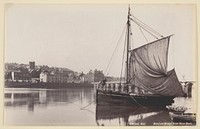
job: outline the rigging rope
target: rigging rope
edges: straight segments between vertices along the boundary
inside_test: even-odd
[[[126,35],[125,40],[124,47],[122,59],[122,63],[120,77],[120,83],[121,85],[122,77],[123,69],[124,61],[125,53],[126,45],[127,41],[126,43],[127,37]],[[127,31],[126,33],[128,33]]]
[[[121,40],[123,34],[126,28],[126,24],[125,24],[124,28],[118,41],[117,45],[116,46],[113,53],[112,54],[111,58],[111,57],[105,71],[105,74],[108,75],[109,74],[109,66],[111,66],[110,64],[111,64],[111,63],[114,59],[113,59],[115,55],[118,47],[120,43],[120,40]],[[106,74],[107,73],[107,74]]]
[[[174,68],[175,64],[175,59],[174,54],[175,56],[174,51],[174,43],[172,42],[170,46],[172,46],[172,53],[173,65],[172,67]],[[172,35],[170,40],[173,41],[173,37]]]
[[[146,27],[142,25],[133,19],[131,18],[132,21],[136,24],[142,28],[152,36],[157,39],[160,39],[156,36],[154,35],[156,34],[154,34],[148,30],[146,29],[148,28],[144,28]]]
[[[133,37],[132,26],[130,27],[131,29],[130,28],[131,38],[130,37],[131,41],[129,42],[133,43],[131,45],[133,49],[134,47],[134,42],[133,44],[134,40]],[[131,48],[130,47],[130,49],[131,49]]]
[[[142,26],[144,26],[150,30],[151,31],[158,35],[158,36],[163,37],[162,35],[152,28],[143,22],[139,19],[133,15],[130,15],[137,20],[142,24],[144,25]]]
[[[142,28],[144,30],[152,36],[157,39],[160,39],[157,37],[163,37],[162,35],[152,28],[137,18],[133,15],[131,14],[130,20],[134,22],[134,23],[138,25],[139,29],[147,42],[148,42],[148,40],[143,31],[142,32]],[[105,71],[105,75],[108,75],[112,64],[113,64],[115,56],[116,56],[116,53],[118,49],[120,42],[121,39],[126,27],[126,23],[125,26],[121,35],[116,46],[107,66]],[[124,52],[123,55],[122,60],[123,58],[122,64],[122,68],[124,64],[123,65],[124,59]],[[122,73],[123,69],[121,69],[121,70],[120,79],[121,77],[122,77]],[[120,80],[120,84],[121,82],[121,78]],[[132,35],[132,32],[131,33]]]
[[[143,35],[147,42],[148,42],[148,41],[141,28],[139,26],[139,29]]]

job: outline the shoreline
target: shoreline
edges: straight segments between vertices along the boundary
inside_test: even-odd
[[[93,87],[93,84],[85,83],[45,83],[39,82],[39,83],[23,82],[5,82],[4,88],[36,88],[51,89],[57,89],[70,88],[68,87],[73,88],[71,87],[76,88],[78,88],[83,87],[81,88],[85,87],[83,88],[89,87]]]

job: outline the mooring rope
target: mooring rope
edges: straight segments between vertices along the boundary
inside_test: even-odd
[[[89,103],[89,104],[85,106],[80,108],[80,110],[82,110],[87,107],[91,105],[95,100],[93,100],[93,101]]]
[[[75,102],[79,101],[79,99],[74,101],[68,102],[66,103],[70,103],[78,107],[79,107],[81,106],[74,103]]]
[[[147,108],[145,106],[139,103],[130,95],[133,100],[139,105],[145,108]]]

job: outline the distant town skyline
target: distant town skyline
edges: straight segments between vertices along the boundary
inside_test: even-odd
[[[7,6],[5,13],[5,20],[6,24],[5,29],[5,62],[14,63],[28,63],[30,61],[35,61],[37,65],[47,65],[51,67],[59,67],[68,68],[74,71],[87,73],[91,69],[96,69],[105,71],[107,65],[123,30],[126,23],[128,6],[124,4],[120,5],[89,5],[73,5],[67,4],[43,5],[35,4],[31,5],[27,4],[13,4]],[[174,66],[179,79],[182,79],[183,75],[189,80],[195,80],[195,56],[196,31],[195,6],[191,4],[149,4],[136,4],[131,5],[132,13],[138,18],[165,36],[176,34],[172,37],[170,47],[169,54],[169,69]],[[122,55],[118,54],[110,70],[110,76],[120,76],[121,61]],[[132,23],[132,28],[137,32],[133,32],[134,40],[134,48],[145,44],[146,43],[141,34],[137,38],[136,34],[140,33],[139,28]],[[123,52],[123,45],[122,43],[118,52]]]

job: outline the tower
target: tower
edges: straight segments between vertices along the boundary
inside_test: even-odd
[[[33,70],[34,68],[35,70],[35,62],[33,61],[31,62],[29,62],[29,68]]]

